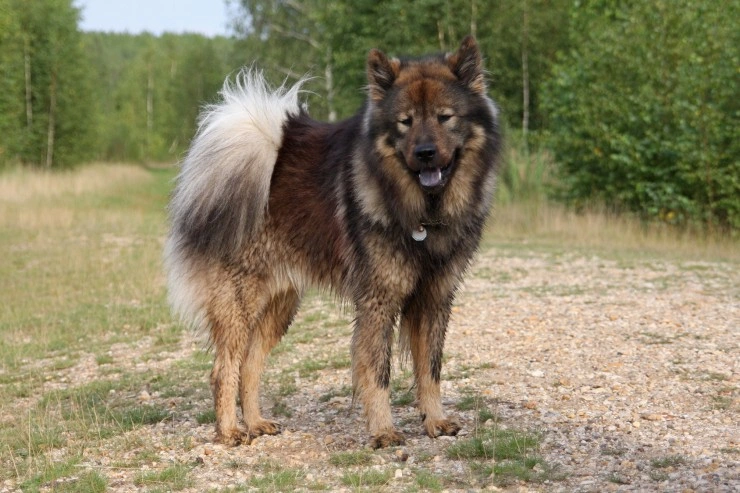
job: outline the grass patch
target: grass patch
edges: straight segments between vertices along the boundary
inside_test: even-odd
[[[109,355],[105,354],[96,357],[96,363],[101,366],[104,365],[112,364],[114,361],[113,357]]]
[[[293,413],[290,407],[282,400],[277,400],[273,405],[272,410],[272,414],[276,417],[281,416],[289,418],[292,417]]]
[[[77,466],[82,459],[78,456],[74,456],[64,461],[51,463],[42,464],[41,471],[34,475],[29,479],[20,484],[21,490],[25,492],[35,492],[40,491],[41,487],[45,485],[60,483],[60,479],[72,476],[78,471]]]
[[[415,482],[418,487],[423,491],[428,491],[437,492],[442,491],[443,487],[443,482],[441,478],[434,474],[425,470],[420,469],[415,471]]]
[[[318,378],[318,372],[327,368],[328,362],[321,360],[313,360],[309,359],[305,360],[298,364],[296,369],[300,377],[303,378],[315,379]]]
[[[344,485],[354,488],[365,488],[385,486],[391,480],[392,476],[391,471],[378,471],[370,469],[354,472],[347,472],[342,476],[341,481]]]
[[[415,399],[414,392],[410,390],[408,390],[398,393],[394,393],[391,403],[395,406],[405,406],[409,405],[413,403]]]
[[[452,459],[462,460],[469,459],[492,459],[496,460],[519,459],[533,453],[540,447],[540,436],[533,433],[510,430],[486,429],[478,433],[475,437],[458,441],[449,447],[446,452],[447,456]]]
[[[630,483],[629,479],[621,475],[615,473],[608,475],[607,480],[611,483],[612,483],[620,485],[625,485],[630,484]]]
[[[683,456],[679,455],[672,455],[664,457],[651,460],[651,467],[655,469],[674,468],[678,466],[684,465],[687,463],[687,459]]]
[[[337,397],[344,397],[352,395],[352,388],[346,385],[337,390],[332,390],[324,394],[319,397],[319,402],[324,403],[329,402],[332,398]]]
[[[273,393],[278,397],[287,397],[295,394],[298,390],[293,374],[293,370],[289,369],[284,370],[278,375],[277,388]]]
[[[260,477],[255,477],[249,480],[249,486],[257,488],[261,491],[278,491],[280,492],[295,491],[304,477],[304,473],[296,469],[287,469],[277,468],[276,470],[268,472]]]
[[[339,467],[366,466],[373,463],[373,453],[364,449],[354,451],[338,452],[331,455],[329,459],[329,464]]]
[[[456,442],[448,448],[446,454],[450,459],[468,461],[472,470],[478,477],[482,481],[492,480],[495,484],[505,486],[519,481],[530,482],[540,482],[557,479],[556,471],[543,458],[538,455],[541,439],[539,434],[508,429],[487,428],[483,430],[478,430],[474,437]]]
[[[141,487],[155,488],[164,491],[177,491],[182,490],[190,486],[192,482],[188,477],[191,467],[181,464],[176,464],[160,471],[148,472],[143,473],[137,476],[134,481],[134,485]]]
[[[259,491],[295,491],[301,484],[305,475],[302,470],[291,468],[285,468],[276,461],[266,460],[257,464],[255,468],[260,474],[255,475],[248,481],[246,491],[255,488]]]
[[[481,408],[480,407],[480,401],[479,397],[472,395],[465,395],[455,404],[455,408],[460,411],[467,411]]]
[[[206,424],[212,424],[216,422],[216,414],[214,409],[211,409],[201,412],[196,415],[196,422],[201,425]]]

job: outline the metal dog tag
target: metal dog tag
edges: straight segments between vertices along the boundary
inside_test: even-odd
[[[417,229],[412,232],[412,238],[416,241],[423,241],[426,239],[427,235],[427,231],[424,227],[420,225]]]

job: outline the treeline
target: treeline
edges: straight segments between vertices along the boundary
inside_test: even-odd
[[[740,176],[738,67],[740,0],[701,2],[689,0],[595,0],[575,2],[571,0],[332,0],[242,0],[236,3],[233,37],[209,39],[198,35],[134,35],[79,32],[80,13],[71,0],[0,0],[0,167],[13,163],[60,168],[91,160],[124,161],[172,161],[180,158],[195,130],[198,109],[214,99],[225,77],[251,62],[264,69],[275,84],[311,75],[306,99],[314,117],[336,120],[354,113],[364,100],[364,59],[369,48],[376,47],[396,56],[453,50],[465,34],[476,34],[486,58],[491,94],[500,103],[512,145],[554,153],[556,165],[551,193],[578,207],[595,203],[672,223],[696,223],[725,230],[740,231]]]

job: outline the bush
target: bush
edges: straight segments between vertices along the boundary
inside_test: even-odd
[[[734,21],[740,16],[740,2],[695,2],[691,0],[644,2],[599,0],[591,2],[578,2],[571,13],[573,49],[559,60],[544,91],[544,105],[548,114],[551,146],[555,154],[562,180],[561,197],[578,206],[596,200],[618,210],[635,211],[643,217],[678,224],[700,222],[709,228],[737,232],[740,228],[740,145],[737,137],[740,112],[736,74],[739,63],[740,36]]]

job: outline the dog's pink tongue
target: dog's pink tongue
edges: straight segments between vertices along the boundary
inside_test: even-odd
[[[440,168],[430,168],[421,170],[420,175],[420,182],[422,186],[427,187],[434,187],[440,184],[442,177],[442,173]]]

